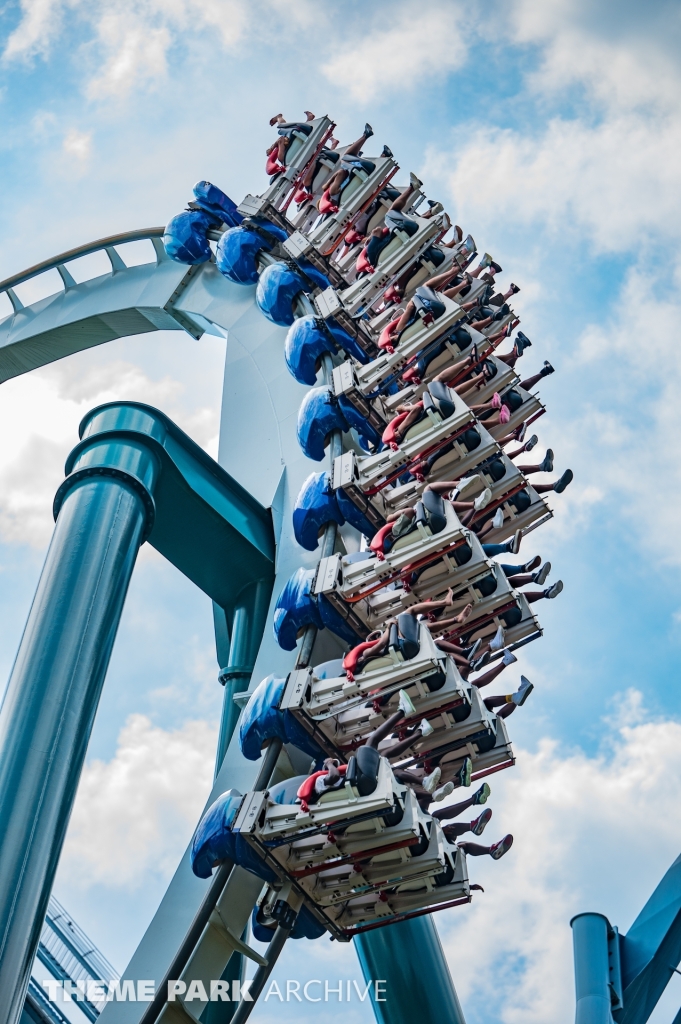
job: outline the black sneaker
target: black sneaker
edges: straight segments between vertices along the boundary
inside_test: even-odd
[[[554,493],[562,493],[571,482],[573,479],[573,472],[571,469],[567,469],[558,481],[553,486]]]

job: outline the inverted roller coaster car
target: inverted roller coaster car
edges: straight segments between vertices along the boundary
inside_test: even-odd
[[[381,190],[395,173],[397,167],[393,159],[384,156],[369,157],[368,161],[374,165],[373,172],[361,167],[352,167],[350,175],[341,190],[338,212],[321,215],[316,211],[313,222],[307,226],[307,217],[301,217],[295,224],[298,229],[305,232],[310,241],[323,256],[330,257],[343,240],[344,236],[352,229],[358,218],[378,196]],[[313,182],[313,191],[317,193],[320,182]]]
[[[448,711],[444,711],[440,718],[433,716],[430,720],[436,731],[413,746],[420,748],[417,752],[400,760],[396,759],[393,766],[396,771],[405,770],[425,776],[437,764],[441,770],[440,785],[450,781],[458,781],[465,757],[470,757],[473,765],[472,782],[515,765],[515,760],[506,725],[506,721],[486,708],[477,688],[471,687],[471,710],[468,718],[460,722]]]
[[[368,273],[338,293],[338,300],[346,312],[352,316],[356,316],[370,309],[386,289],[416,262],[443,232],[441,217],[427,218],[412,217],[419,227],[412,236],[399,229],[392,231],[389,242],[381,252],[375,269],[368,268]],[[320,305],[318,310],[324,316],[324,306]]]
[[[327,752],[345,757],[396,710],[399,691],[406,689],[415,707],[415,722],[449,707],[457,720],[467,718],[470,712],[470,688],[461,677],[453,660],[437,648],[425,623],[419,623],[410,615],[401,616],[391,629],[395,634],[385,652],[351,672],[341,659],[309,669],[295,670],[289,675],[280,703],[280,710],[291,714]],[[405,657],[405,644],[397,633],[407,633],[407,642],[418,648],[413,657]],[[346,656],[345,663],[352,662],[353,658]]]
[[[432,320],[417,319],[396,338],[392,311],[375,318],[368,324],[378,336],[380,354],[365,367],[356,367],[358,389],[364,393],[385,392],[401,380],[402,374],[408,371],[421,374],[422,370],[434,359],[446,352],[453,362],[459,360],[476,343],[480,355],[484,355],[489,347],[489,341],[482,333],[471,327],[458,323],[465,314],[454,301],[442,296],[441,300],[445,308],[444,315]]]
[[[263,215],[284,226],[286,219],[280,211],[284,212],[292,200],[297,186],[309,166],[321,151],[325,143],[330,137],[335,126],[329,117],[324,116],[298,126],[292,133],[291,141],[286,151],[285,163],[281,172],[277,173],[269,187],[261,196],[247,195],[238,208],[238,212],[246,216]]]
[[[343,787],[311,797],[316,776],[293,778],[265,793],[246,794],[231,829],[274,874],[294,885],[311,911],[337,938],[348,938],[356,928],[377,922],[387,924],[399,914],[416,911],[440,901],[440,889],[455,887],[458,898],[469,896],[465,858],[457,865],[461,852],[444,838],[440,825],[419,808],[412,790],[397,783],[387,761],[370,748],[362,748],[347,766]],[[445,893],[445,902],[452,898],[451,892]]]

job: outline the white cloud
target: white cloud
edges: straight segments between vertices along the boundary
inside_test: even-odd
[[[133,87],[159,83],[166,77],[168,54],[172,47],[208,31],[226,49],[232,48],[242,37],[249,21],[249,6],[241,0],[128,0],[106,0],[92,5],[82,0],[21,0],[21,22],[8,39],[3,55],[6,62],[46,55],[60,34],[64,13],[68,9],[90,30],[90,40],[82,50],[85,63],[93,69],[86,88],[89,95],[96,98],[125,96]]]
[[[347,90],[356,101],[385,100],[392,92],[411,89],[426,79],[439,79],[464,65],[467,55],[466,32],[471,20],[463,5],[450,4],[426,4],[418,12],[418,19],[411,5],[390,13],[390,23],[386,24],[386,9],[382,11],[374,26],[359,25],[354,36],[344,42],[322,67],[323,74],[338,88]]]
[[[64,139],[63,148],[65,152],[81,161],[87,160],[90,155],[91,149],[91,133],[80,132],[76,129],[72,127],[68,132]]]
[[[540,741],[535,753],[516,749],[517,767],[491,778],[493,817],[481,842],[492,841],[511,831],[515,846],[503,860],[495,863],[487,858],[469,858],[470,880],[482,883],[486,891],[475,895],[472,905],[437,919],[465,1012],[487,1019],[496,1018],[507,1024],[565,1024],[572,1016],[574,1004],[570,918],[581,911],[599,911],[625,932],[680,849],[681,823],[669,810],[681,797],[681,722],[644,720],[639,693],[626,694],[614,720],[604,724],[602,752],[592,758],[579,750],[568,753],[546,738]],[[475,962],[467,955],[462,969],[462,947],[475,953]]]
[[[0,435],[4,438],[0,454],[0,535],[4,541],[45,546],[53,530],[52,505],[54,494],[62,479],[66,456],[78,441],[78,425],[84,414],[97,405],[114,400],[140,401],[160,407],[196,440],[214,454],[217,441],[217,410],[205,407],[182,409],[183,384],[167,375],[155,380],[149,378],[138,366],[121,360],[93,362],[97,357],[85,353],[3,383],[0,407]]]
[[[165,77],[167,69],[167,52],[171,43],[171,36],[167,27],[152,28],[148,23],[131,21],[119,11],[110,11],[103,16],[97,28],[99,38],[107,55],[100,72],[90,81],[88,92],[91,97],[119,96],[128,92],[133,86],[149,81],[159,81]]]
[[[457,219],[475,226],[475,232],[499,235],[499,226],[546,231],[552,242],[584,243],[585,236],[597,251],[634,251],[651,245],[652,237],[675,241],[681,231],[681,148],[678,144],[681,122],[679,114],[650,117],[632,111],[593,124],[581,119],[553,118],[535,135],[493,126],[470,125],[461,134],[453,152],[431,152],[424,171],[445,179],[455,200]]]
[[[170,731],[154,726],[144,715],[136,714],[130,716],[120,734],[115,755],[110,761],[93,760],[84,768],[60,864],[60,875],[63,883],[86,889],[96,884],[133,890],[143,885],[150,875],[169,878],[190,839],[212,783],[218,729],[203,721],[188,721],[181,729]]]
[[[517,43],[539,45],[541,49],[540,69],[529,76],[529,85],[538,92],[558,92],[574,84],[583,84],[598,101],[613,109],[620,108],[639,109],[649,106],[673,109],[677,107],[681,82],[678,61],[669,54],[676,32],[673,15],[663,19],[664,31],[653,16],[652,8],[612,9],[608,12],[606,5],[585,4],[577,0],[545,0],[541,5],[531,0],[517,0],[510,11],[513,37]]]
[[[47,53],[52,37],[59,31],[64,5],[62,0],[21,0],[22,17],[18,26],[9,36],[2,57],[8,61],[16,59],[26,59]]]

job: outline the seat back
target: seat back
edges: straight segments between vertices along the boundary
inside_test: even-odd
[[[401,613],[397,618],[397,625],[401,638],[401,650],[405,660],[409,660],[417,656],[420,650],[420,627],[419,623],[414,616],[408,613]]]
[[[432,491],[426,490],[422,496],[422,502],[426,515],[426,520],[431,530],[432,534],[436,534],[444,530],[447,524],[447,520],[444,501],[442,496]]]
[[[433,400],[435,407],[444,420],[453,415],[455,410],[455,405],[449,388],[441,382],[433,381],[428,386],[428,390]]]
[[[404,441],[410,440],[433,428],[433,422],[425,413],[418,421],[411,426],[404,437]],[[429,408],[433,408],[433,404],[429,401],[429,397],[426,391],[423,396],[424,414]]]
[[[346,775],[346,781],[357,790],[360,796],[368,796],[376,790],[378,782],[378,774],[380,763],[380,756],[377,750],[372,747],[362,746],[357,750],[355,755],[350,758]]]

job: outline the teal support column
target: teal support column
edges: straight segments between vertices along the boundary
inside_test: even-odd
[[[381,1024],[466,1024],[433,919],[429,914],[360,934],[353,940],[366,982],[371,982],[371,997],[376,1020]],[[375,981],[384,981],[385,985],[378,989],[378,999]]]
[[[215,770],[216,776],[221,766],[239,717],[239,709],[233,698],[235,694],[248,689],[266,623],[272,587],[270,579],[263,579],[251,584],[243,590],[237,599],[233,614],[227,665],[219,671],[219,680],[224,686],[224,694]]]
[[[257,625],[273,588],[275,547],[270,513],[159,410],[139,403],[111,403],[92,410],[80,425],[81,440],[66,462],[67,477],[55,496],[55,530],[0,713],[0,1024],[16,1024],[19,1017],[120,616],[139,547],[145,539],[226,611],[235,668],[253,666],[252,645],[260,641]],[[238,612],[244,627],[235,628],[234,617]]]
[[[153,524],[154,505],[151,494],[159,466],[153,454],[141,445],[93,441],[92,447],[81,447],[70,474],[55,498],[56,526],[0,712],[0,1002],[0,1021],[12,1024],[19,1020],[34,958],[106,671],[138,550]]]
[[[585,913],[577,916],[570,921],[573,931],[576,1001],[575,1024],[614,1024],[611,1009],[609,953],[608,944],[609,922],[603,915],[595,913]]]

